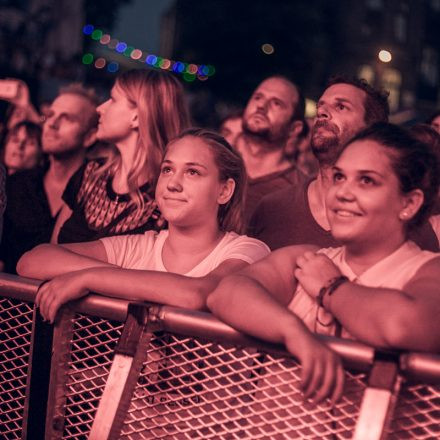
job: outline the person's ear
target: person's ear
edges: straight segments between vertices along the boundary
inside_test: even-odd
[[[417,213],[423,204],[424,200],[424,194],[422,190],[418,189],[415,189],[406,194],[403,196],[404,200],[403,201],[403,207],[399,213],[399,219],[403,221],[408,221],[412,219]]]
[[[132,116],[131,123],[131,128],[136,129],[139,127],[138,112],[138,111],[139,110],[135,109]]]
[[[221,205],[227,203],[232,197],[233,196],[236,184],[234,180],[235,179],[229,178],[224,182],[222,184],[221,190],[217,198],[217,203]]]
[[[296,120],[292,122],[291,125],[289,133],[289,138],[298,138],[298,137],[303,130],[305,122],[304,121]]]
[[[83,146],[84,148],[88,148],[94,144],[96,142],[97,138],[96,133],[97,135],[97,127],[92,127],[94,128],[91,128],[85,133],[83,141]]]

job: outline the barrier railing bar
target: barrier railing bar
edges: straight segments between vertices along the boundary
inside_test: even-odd
[[[244,346],[252,346],[272,353],[287,354],[282,347],[260,341],[251,337],[244,335],[218,320],[208,313],[167,306],[156,305],[157,325],[167,331],[172,331],[188,336],[202,337]],[[76,312],[99,316],[103,318],[124,322],[127,315],[128,301],[95,294],[91,294],[78,301],[72,302],[68,307]],[[440,383],[440,355],[427,353],[412,353],[401,353],[401,371],[415,379],[436,383]],[[347,366],[362,370],[371,365],[374,355],[374,349],[359,342],[320,335],[319,337],[343,357]],[[34,301],[36,291],[40,281],[8,274],[0,274],[0,295],[25,301]]]
[[[428,383],[440,383],[440,355],[428,353],[417,353],[414,352],[410,353],[403,353],[400,357],[400,370],[405,373],[405,377],[411,378]]]
[[[34,302],[36,292],[41,281],[33,279],[28,278],[20,277],[16,275],[1,273],[0,276],[0,293],[5,297],[17,299],[23,301],[30,302]]]

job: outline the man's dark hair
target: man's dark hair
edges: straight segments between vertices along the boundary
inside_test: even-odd
[[[389,105],[388,100],[389,92],[381,89],[377,89],[370,85],[365,79],[343,75],[338,75],[331,77],[327,84],[327,88],[336,84],[349,84],[365,92],[366,96],[364,102],[364,122],[368,125],[378,122],[388,122],[389,111]]]

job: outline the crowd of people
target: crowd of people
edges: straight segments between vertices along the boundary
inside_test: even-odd
[[[132,70],[118,76],[107,100],[100,105],[95,92],[76,83],[61,90],[42,118],[32,107],[24,83],[20,100],[11,100],[13,124],[8,122],[3,144],[3,165],[0,175],[0,203],[3,225],[0,259],[4,271],[43,280],[35,300],[43,317],[53,323],[62,304],[92,292],[132,300],[144,300],[186,308],[208,310],[233,327],[257,337],[284,345],[302,363],[304,394],[318,403],[328,397],[335,401],[342,393],[344,373],[339,357],[313,334],[318,333],[356,339],[376,347],[440,352],[440,190],[440,116],[436,114],[426,122],[406,128],[389,123],[388,94],[371,86],[365,80],[341,76],[332,78],[318,100],[316,118],[308,121],[305,116],[305,100],[300,88],[285,76],[277,75],[264,79],[251,95],[243,111],[234,112],[215,130],[193,127],[182,85],[171,73],[152,70]]]

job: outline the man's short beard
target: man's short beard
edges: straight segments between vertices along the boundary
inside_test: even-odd
[[[330,138],[319,138],[318,142],[314,141],[314,139],[312,136],[311,145],[311,150],[321,166],[324,165],[332,165],[335,161],[339,153],[341,147],[340,140],[337,136],[334,136]]]
[[[289,132],[287,128],[279,132],[275,133],[271,131],[271,127],[267,127],[263,129],[257,130],[252,130],[247,123],[247,121],[243,120],[242,128],[245,135],[266,143],[272,144],[283,145],[287,142]]]

